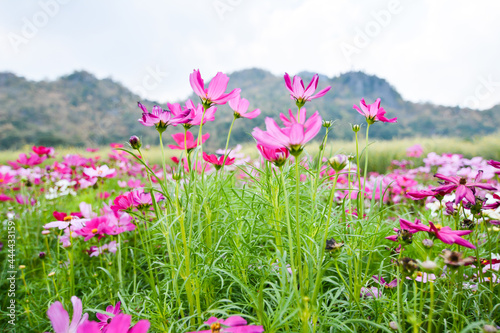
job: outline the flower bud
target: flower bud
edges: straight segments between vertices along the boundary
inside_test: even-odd
[[[24,269],[27,267],[24,265],[19,265],[19,269],[23,270]]]
[[[46,253],[44,252],[40,252],[39,254],[39,258],[42,259],[44,259],[46,257]]]
[[[333,125],[334,121],[330,120],[328,121],[324,120],[322,124],[322,126],[326,128],[330,128]]]
[[[356,124],[355,125],[351,125],[353,132],[357,133],[358,132],[360,131],[361,127],[360,125]]]
[[[328,160],[328,162],[332,168],[333,169],[337,172],[342,171],[340,170],[344,169],[347,164],[348,160],[347,156],[345,155],[339,154],[341,155],[336,155],[332,157]]]
[[[423,241],[422,239],[422,243],[425,247],[429,248],[432,248],[434,244],[433,241],[434,240],[428,239],[424,239]]]
[[[129,143],[132,148],[138,150],[136,149],[140,149],[142,145],[141,141],[138,136],[133,135],[135,136],[131,136],[129,140]]]
[[[397,330],[399,329],[397,323],[395,321],[391,321],[389,324],[389,327],[393,330]]]
[[[498,332],[498,331],[494,326],[490,325],[484,325],[482,329],[483,331],[483,332],[487,333],[491,333]]]

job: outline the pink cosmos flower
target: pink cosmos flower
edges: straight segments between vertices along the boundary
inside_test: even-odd
[[[279,148],[269,148],[265,147],[258,143],[257,147],[263,158],[269,161],[279,167],[283,165],[285,163],[289,156],[289,151],[285,147]]]
[[[13,201],[14,199],[4,194],[0,193],[0,202]]]
[[[229,157],[225,158],[225,155],[221,155],[218,159],[215,154],[211,155],[209,155],[205,152],[203,152],[203,159],[207,162],[213,164],[214,166],[217,170],[219,169],[224,165],[228,166],[234,164],[235,160],[235,158],[231,158]]]
[[[367,105],[364,99],[361,99],[360,104],[360,108],[354,104],[353,108],[357,110],[361,115],[365,116],[368,123],[372,124],[377,121],[393,123],[397,123],[397,118],[387,119],[385,116],[386,111],[380,107],[381,100],[379,98],[372,104]]]
[[[86,148],[86,151],[89,152],[96,152],[100,150],[97,148]]]
[[[50,320],[55,333],[73,333],[82,332],[79,328],[86,322],[88,318],[88,314],[84,314],[82,317],[82,303],[80,299],[76,296],[72,296],[71,301],[73,305],[73,314],[71,324],[70,323],[68,312],[64,309],[63,305],[58,301],[54,302],[50,307],[47,312],[47,314]]]
[[[114,205],[111,206],[111,209],[117,211],[126,211],[132,209],[134,206],[134,202],[130,192],[118,196],[113,200]]]
[[[217,107],[213,106],[210,107],[205,111],[202,104],[199,103],[195,106],[193,102],[189,98],[185,104],[184,110],[178,103],[172,104],[167,104],[169,108],[176,114],[180,114],[182,112],[188,111],[189,113],[187,117],[190,120],[182,125],[188,129],[194,126],[200,126],[203,117],[203,125],[208,121],[214,121],[215,117],[215,112],[217,111]]]
[[[6,161],[16,170],[23,167],[31,167],[42,163],[46,160],[47,156],[43,156],[41,157],[34,153],[31,153],[29,158],[26,154],[22,153],[21,153],[18,158],[15,162],[11,161]]]
[[[166,130],[169,125],[176,126],[180,124],[185,123],[189,121],[188,114],[189,116],[189,111],[186,111],[180,114],[176,115],[169,110],[164,110],[158,106],[153,106],[151,113],[147,110],[145,106],[138,101],[138,106],[143,110],[142,118],[138,119],[139,122],[145,126],[155,126],[157,130],[161,133]]]
[[[189,78],[191,87],[197,96],[199,96],[202,101],[203,105],[207,108],[215,104],[221,105],[225,104],[230,100],[237,96],[240,92],[242,90],[238,88],[233,90],[229,93],[225,93],[226,88],[230,78],[221,72],[218,72],[215,77],[211,80],[207,90],[204,86],[204,82],[202,78],[199,70],[194,70]]]
[[[99,240],[100,239],[111,232],[112,230],[109,224],[109,219],[105,216],[99,217],[93,218],[89,221],[85,223],[83,227],[75,231],[76,234],[83,236],[85,241],[87,241],[97,235]]]
[[[55,151],[53,147],[46,147],[42,146],[36,147],[38,146],[33,146],[32,149],[32,151],[36,154],[40,156],[44,156],[44,155],[49,157],[53,156]]]
[[[500,162],[492,160],[490,160],[486,163],[494,167],[495,168],[500,169]]]
[[[385,238],[392,241],[396,242],[399,241],[407,242],[411,242],[412,233],[413,234],[421,230],[415,226],[423,225],[419,219],[415,219],[415,223],[411,223],[411,222],[404,219],[400,219],[400,224],[401,230],[400,230],[396,228],[392,229],[398,234],[385,237]]]
[[[360,290],[360,295],[361,297],[372,298],[379,298],[381,295],[377,287],[362,287]]]
[[[89,251],[90,258],[91,257],[97,256],[106,252],[112,253],[116,253],[117,249],[117,245],[120,245],[115,241],[110,241],[112,242],[103,245],[99,247],[96,246],[92,246]],[[111,311],[105,310],[109,313]],[[99,320],[99,315],[98,318]]]
[[[145,193],[143,189],[139,190],[136,190],[131,192],[130,194],[134,207],[138,208],[139,210],[144,209],[146,209],[153,205],[153,203],[151,193],[147,192],[146,191]],[[156,192],[154,193],[155,201],[158,202],[165,199],[162,194]]]
[[[99,177],[103,178],[106,177],[110,178],[109,177],[115,174],[115,168],[111,169],[106,165],[96,167],[92,168],[84,168],[83,173],[89,177]]]
[[[252,119],[260,115],[261,112],[260,109],[256,109],[250,112],[247,112],[249,106],[249,102],[247,99],[241,98],[240,99],[240,95],[237,95],[236,97],[230,100],[229,99],[229,104],[230,108],[234,111],[234,117],[239,118],[243,118]]]
[[[257,127],[253,130],[252,135],[257,141],[258,144],[268,148],[280,148],[285,147],[294,155],[301,154],[305,144],[314,138],[320,130],[322,125],[322,121],[318,111],[309,118],[302,123],[303,120],[292,120],[290,126],[282,129],[277,124],[272,118],[267,117],[265,121],[267,131],[263,131]]]
[[[193,149],[197,147],[198,143],[198,139],[194,140],[193,134],[190,131],[186,132],[186,137],[184,133],[180,133],[172,134],[172,137],[177,144],[177,146],[175,145],[168,145],[168,147],[172,149],[185,150],[185,146],[187,149],[188,153]],[[210,133],[205,133],[207,134],[202,135],[202,143],[203,143],[210,137]],[[186,142],[186,147],[185,145]]]
[[[98,324],[102,331],[103,330],[105,329],[116,315],[120,314],[121,310],[120,311],[121,301],[117,302],[115,306],[110,305],[106,308],[106,312],[111,314],[111,315],[100,313],[96,313],[96,315],[97,319],[102,321]]]
[[[49,229],[53,228],[64,229],[71,227],[71,230],[74,231],[82,228],[86,225],[84,224],[90,220],[88,219],[80,219],[78,216],[68,215],[61,220],[60,221],[58,217],[56,217],[57,221],[50,222],[45,224],[43,227],[45,229]]]
[[[317,88],[319,76],[318,74],[315,74],[312,79],[307,88],[304,88],[304,84],[302,80],[299,76],[293,76],[293,84],[288,73],[285,73],[284,78],[287,89],[291,92],[290,97],[295,100],[298,107],[302,107],[307,101],[324,96],[331,88],[330,86],[327,87],[317,93],[318,94],[313,95]]]
[[[148,320],[141,320],[132,327],[130,327],[132,318],[130,315],[123,314],[119,314],[114,317],[111,320],[105,331],[101,331],[100,323],[88,321],[79,327],[77,333],[99,333],[103,332],[110,333],[145,333],[149,330],[150,324]]]
[[[16,202],[22,205],[31,205],[31,206],[35,205],[36,201],[36,199],[35,198],[31,198],[31,199],[27,196],[19,194],[18,193],[15,197]]]
[[[416,144],[412,146],[408,148],[407,147],[406,153],[408,157],[412,157],[419,158],[423,153],[423,148],[420,144]]]
[[[373,279],[384,287],[387,288],[394,288],[397,286],[398,280],[399,279],[395,279],[388,283],[386,282],[384,278],[380,276],[375,275],[371,277],[373,278]]]
[[[215,331],[239,333],[260,333],[264,332],[264,328],[259,325],[248,325],[246,320],[240,316],[231,316],[225,320],[214,317],[211,317],[203,324],[210,325],[211,329],[207,330],[197,331],[187,333],[210,333]]]
[[[433,235],[444,243],[449,244],[456,244],[473,249],[477,248],[473,244],[466,240],[460,237],[469,234],[473,231],[471,230],[453,230],[448,226],[443,227],[439,224],[434,225],[433,223],[429,221],[429,226],[427,226],[422,223],[413,223],[404,219],[400,219],[400,225],[402,229],[406,229],[411,233],[415,233],[419,231],[424,231],[429,233]]]
[[[456,194],[455,203],[458,204],[465,198],[469,202],[474,204],[476,200],[475,199],[475,188],[479,188],[487,190],[496,190],[496,188],[489,184],[479,183],[482,175],[482,171],[479,171],[473,183],[467,181],[467,179],[463,177],[453,176],[449,177],[441,174],[436,174],[435,177],[444,180],[446,183],[432,190],[435,191],[451,191],[456,190]]]
[[[7,172],[3,173],[0,172],[0,186],[6,185],[15,181],[15,177],[11,175],[11,174]]]

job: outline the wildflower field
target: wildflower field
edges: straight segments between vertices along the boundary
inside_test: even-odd
[[[251,110],[240,88],[226,93],[229,78],[220,72],[206,85],[197,69],[188,78],[200,101],[149,107],[138,102],[139,122],[159,134],[159,150],[149,151],[145,145],[158,145],[132,136],[127,144],[114,143],[106,153],[90,148],[84,153],[63,154],[51,147],[33,146],[31,151],[14,155],[0,166],[1,270],[1,331],[24,332],[111,332],[496,332],[500,327],[500,160],[497,137],[470,144],[473,157],[439,147],[429,149],[429,140],[418,144],[402,141],[399,151],[386,149],[385,156],[370,138],[370,128],[384,122],[397,127],[397,109],[386,114],[379,99],[368,104],[363,98],[352,110],[366,117],[366,123],[352,125],[353,142],[342,148],[328,136],[337,124],[321,118],[321,110],[307,109],[307,103],[328,93],[331,87],[319,87],[316,74],[306,88],[300,77],[283,76],[291,99],[283,112],[265,120],[266,129],[254,128],[252,134],[256,144],[245,148],[229,146],[232,127],[228,129],[226,146],[216,151],[207,151],[202,144],[211,138],[202,125],[215,119],[218,105],[228,104],[234,115],[233,124],[260,116],[260,109]],[[166,136],[172,137],[176,144],[163,145]]]

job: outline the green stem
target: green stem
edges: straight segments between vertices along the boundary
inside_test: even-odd
[[[300,212],[299,208],[300,194],[300,178],[299,169],[300,153],[295,158],[296,182],[296,226],[297,248],[297,259],[296,257],[297,262],[299,277],[299,283],[302,296],[305,288],[303,277],[302,268],[302,257],[300,225]]]
[[[363,178],[363,189],[361,193],[361,197],[362,205],[361,204],[362,209],[360,217],[363,218],[364,210],[364,197],[366,189],[366,181],[368,165],[368,156],[369,158],[368,151],[368,142],[370,125],[368,122],[366,133],[365,146],[365,166],[363,172],[364,173]]]

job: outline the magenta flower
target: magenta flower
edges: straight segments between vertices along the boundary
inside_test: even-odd
[[[435,177],[444,180],[446,183],[432,190],[435,191],[450,191],[456,190],[455,197],[455,203],[458,204],[465,198],[469,202],[473,204],[475,203],[475,188],[479,188],[487,190],[496,190],[496,188],[491,185],[487,184],[479,183],[483,172],[480,170],[477,175],[474,183],[467,182],[467,178],[456,176],[447,176],[440,174],[436,174]]]
[[[101,321],[98,325],[101,329],[105,329],[116,315],[120,314],[121,310],[120,311],[121,301],[117,302],[115,306],[110,305],[106,308],[106,312],[110,314],[112,314],[111,315],[100,313],[96,313],[96,315],[97,319]]]
[[[145,106],[138,101],[138,105],[143,111],[142,117],[138,121],[142,124],[146,126],[155,126],[157,130],[161,133],[166,130],[169,125],[176,126],[179,124],[185,123],[189,121],[188,114],[189,116],[189,111],[186,111],[180,114],[176,115],[169,110],[164,110],[158,106],[153,106],[151,113],[147,110]]]
[[[147,192],[144,192],[144,190],[135,190],[130,193],[131,199],[135,207],[140,210],[146,209],[153,205],[153,203],[151,193]],[[164,198],[162,194],[156,192],[154,193],[155,201],[158,202],[165,199]]]
[[[18,193],[15,197],[16,202],[22,205],[31,205],[31,206],[35,205],[36,201],[36,199],[35,198],[31,198],[31,199],[27,196],[19,194]]]
[[[53,147],[36,146],[32,146],[32,151],[36,154],[40,156],[45,156],[49,157],[53,156],[55,151]]]
[[[473,249],[477,248],[473,244],[466,240],[461,238],[460,236],[468,235],[468,234],[472,233],[472,230],[453,230],[448,226],[443,227],[439,224],[434,225],[433,223],[429,221],[430,227],[428,232],[433,234],[444,243],[449,244],[456,244]]]
[[[358,106],[354,105],[353,108],[357,110],[360,114],[366,117],[367,124],[372,124],[377,121],[393,123],[397,123],[397,118],[387,119],[385,116],[386,111],[380,107],[381,100],[379,98],[372,104],[367,105],[364,99],[361,99],[360,104],[361,110]]]
[[[399,279],[395,279],[388,283],[387,283],[383,277],[374,275],[375,276],[372,276],[373,279],[384,287],[387,288],[394,288],[397,286],[398,280]]]
[[[264,328],[259,325],[247,325],[247,321],[243,318],[239,316],[232,316],[225,320],[214,317],[211,317],[203,324],[210,325],[210,329],[206,330],[191,332],[187,333],[202,333],[221,332],[244,333],[260,333],[264,332]]]
[[[211,80],[207,90],[204,86],[204,82],[202,78],[199,70],[194,70],[189,78],[191,87],[197,96],[199,96],[205,109],[207,109],[211,106],[215,104],[220,105],[226,104],[230,100],[236,97],[240,93],[241,89],[238,88],[233,90],[229,93],[225,93],[226,88],[229,81],[229,77],[222,73],[218,72],[215,77]]]
[[[213,164],[214,166],[217,170],[221,168],[224,165],[228,166],[234,164],[235,160],[235,158],[225,157],[225,155],[222,155],[218,158],[215,154],[209,155],[205,152],[203,152],[203,159],[207,162]]]
[[[190,120],[182,125],[188,129],[194,126],[199,126],[202,122],[203,117],[203,125],[208,121],[214,121],[215,117],[215,112],[217,111],[217,107],[214,106],[210,107],[205,111],[202,104],[199,103],[195,106],[193,102],[189,99],[185,104],[185,107],[182,109],[179,103],[171,104],[167,104],[171,110],[175,113],[179,113],[187,111],[189,112],[187,117]]]
[[[108,218],[105,216],[99,217],[93,218],[89,221],[81,228],[75,231],[76,234],[83,236],[85,241],[87,241],[97,235],[99,240],[106,235],[112,233],[112,228],[110,227]]]
[[[188,153],[198,146],[198,140],[194,140],[193,134],[190,132],[186,132],[186,136],[184,133],[177,133],[172,135],[172,137],[177,144],[177,146],[175,145],[168,145],[169,148],[174,149],[183,150],[187,149]],[[207,134],[202,135],[202,143],[203,143],[210,137],[210,133],[205,133]]]
[[[113,201],[114,205],[111,206],[111,209],[115,211],[124,211],[131,210],[134,206],[134,202],[130,192],[125,193],[125,194],[117,196]]]
[[[401,230],[396,228],[392,229],[398,234],[385,237],[385,238],[392,241],[396,242],[400,241],[408,243],[411,243],[411,239],[413,234],[419,231],[427,231],[427,229],[423,229],[419,226],[423,225],[420,220],[416,219],[414,224],[404,219],[400,219],[400,224]]]
[[[252,135],[257,141],[258,144],[268,148],[279,148],[286,147],[292,155],[297,156],[302,152],[304,145],[315,137],[321,129],[322,121],[318,112],[315,112],[309,119],[302,121],[291,120],[291,127],[280,128],[272,118],[267,117],[265,121],[267,131],[263,131],[257,127],[253,130]]]
[[[6,161],[16,170],[23,167],[30,167],[43,163],[47,157],[48,156],[43,156],[41,157],[34,153],[31,153],[29,157],[28,158],[26,154],[22,153],[21,153],[18,158],[15,162],[11,161]]]
[[[4,194],[0,193],[0,202],[13,201],[14,199]]]
[[[269,148],[265,147],[258,143],[257,147],[261,154],[263,158],[269,161],[279,167],[283,165],[285,163],[289,156],[289,151],[285,147],[279,148]]]
[[[500,162],[494,160],[490,160],[486,163],[494,167],[495,168],[500,169]]]
[[[129,315],[123,314],[119,314],[112,318],[109,324],[103,332],[110,333],[145,333],[149,330],[150,324],[148,320],[141,320],[132,327],[130,327],[132,317]],[[79,327],[77,333],[101,333],[101,328],[100,323],[95,322],[91,321],[88,321]]]
[[[72,296],[71,301],[73,305],[73,314],[71,324],[70,323],[68,312],[64,309],[63,305],[58,301],[54,302],[50,307],[47,312],[47,314],[50,320],[55,333],[75,333],[80,332],[79,327],[85,323],[88,318],[88,314],[84,314],[82,317],[82,303],[80,299],[76,296]]]
[[[284,78],[287,89],[291,92],[290,97],[295,100],[298,107],[301,108],[307,101],[324,96],[331,88],[330,86],[327,87],[317,93],[318,94],[313,95],[317,88],[319,76],[318,74],[315,74],[312,79],[307,88],[304,88],[304,84],[302,80],[298,75],[293,77],[293,84],[288,73],[285,73]]]
[[[8,173],[9,172],[1,173],[0,171],[0,186],[15,182],[15,177]]]
[[[112,241],[99,247],[97,246],[91,246],[90,250],[88,252],[90,257],[92,257],[97,256],[106,252],[112,253],[116,253],[117,249],[117,246],[119,246],[116,241]],[[105,310],[109,313],[111,311]],[[134,227],[136,226],[132,224]],[[98,318],[99,320],[99,315]]]
[[[247,99],[241,98],[240,99],[240,95],[237,95],[236,97],[230,100],[229,101],[229,105],[234,112],[234,117],[237,118],[243,118],[252,119],[260,115],[261,112],[260,109],[256,109],[250,112],[247,112],[249,106],[249,102]]]

